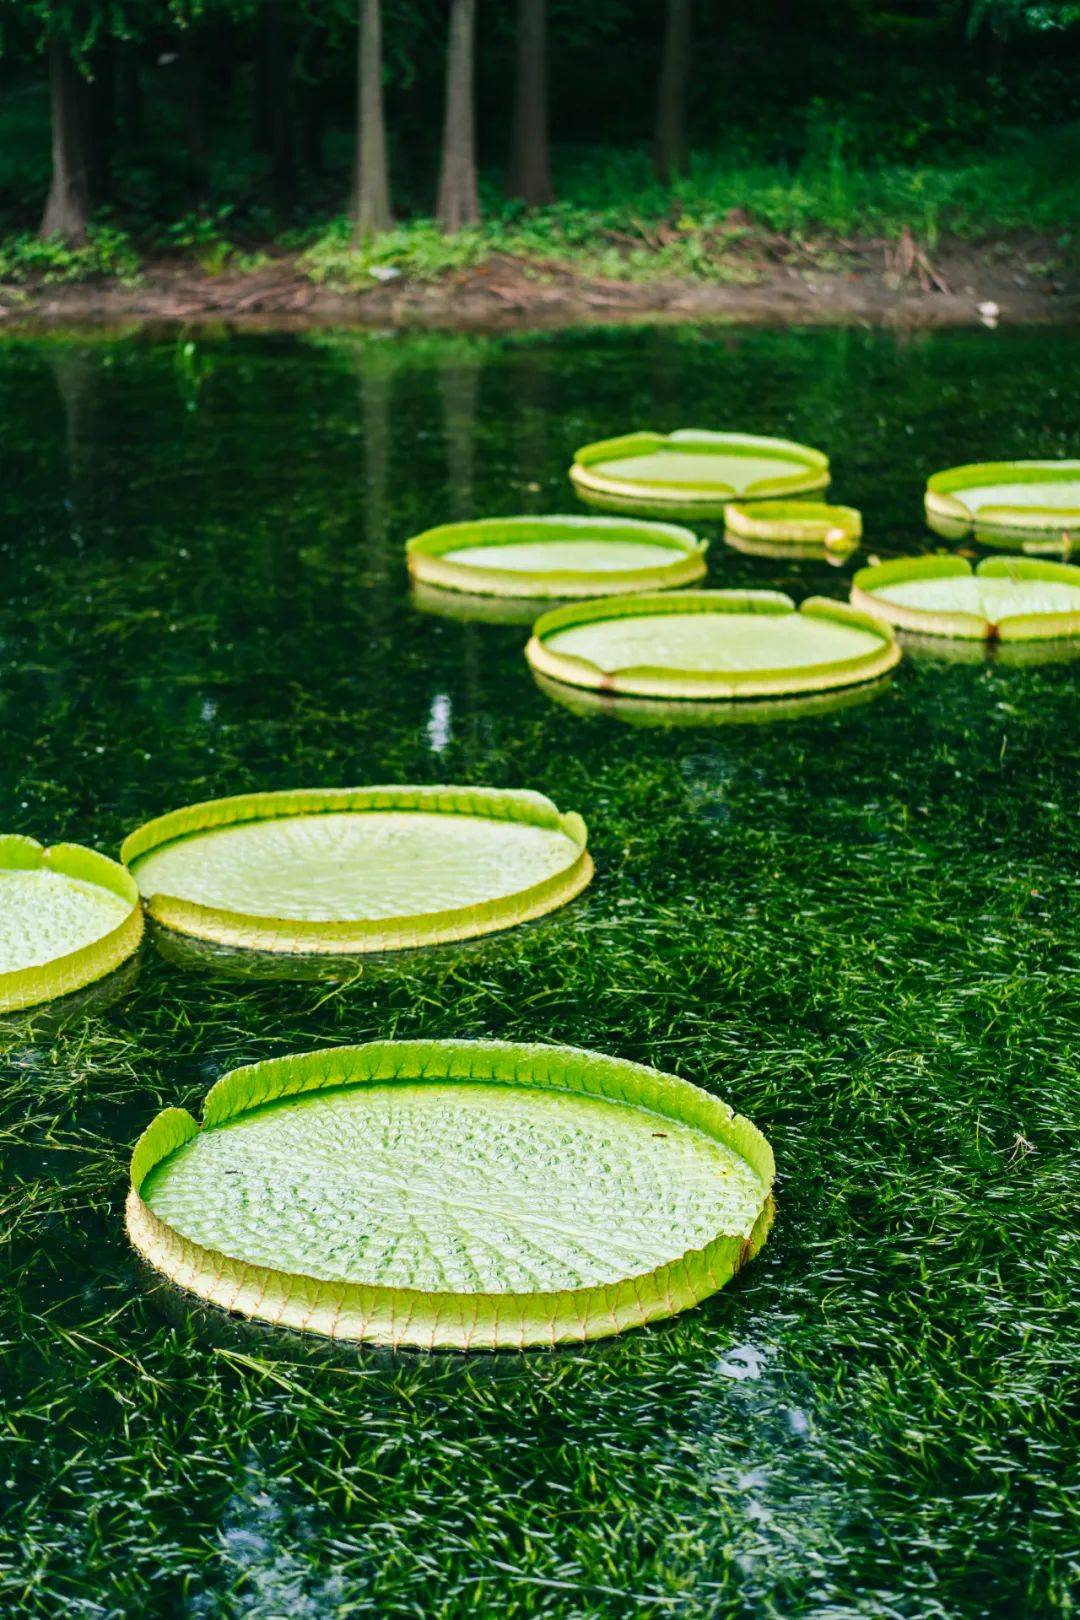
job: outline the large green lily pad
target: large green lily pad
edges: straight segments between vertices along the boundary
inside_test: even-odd
[[[210,1090],[201,1127],[182,1109],[166,1109],[145,1131],[134,1151],[126,1224],[135,1248],[173,1283],[232,1312],[338,1338],[427,1348],[496,1349],[602,1337],[683,1310],[720,1288],[763,1243],[772,1215],[773,1154],[760,1132],[721,1102],[681,1079],[626,1062],[568,1048],[484,1042],[387,1042],[278,1059],[233,1071]]]
[[[525,653],[535,672],[568,685],[614,693],[673,699],[747,698],[823,691],[873,679],[893,667],[901,656],[887,624],[826,598],[810,598],[798,608],[785,594],[771,591],[693,591],[664,596],[647,595],[569,606],[544,614],[537,622]]]
[[[152,821],[129,836],[120,853],[137,880],[151,916],[162,925],[225,945],[298,953],[378,951],[443,942],[491,932],[551,911],[579,893],[593,876],[584,823],[576,814],[563,815],[541,794],[487,789],[384,787],[254,794],[195,805]]]
[[[829,483],[829,460],[822,452],[792,441],[746,434],[688,429],[666,435],[645,431],[587,445],[577,451],[569,474],[580,497],[604,508],[640,511],[667,511],[692,516],[718,515],[729,502],[781,497],[820,490]]]
[[[0,836],[0,1012],[24,1008],[68,994],[104,977],[134,953],[142,937],[143,921],[137,886],[122,866],[95,852],[70,843],[46,848],[30,837],[13,834]]]
[[[966,464],[942,471],[929,478],[925,495],[925,509],[930,526],[947,538],[958,538],[974,530],[976,537],[989,543],[1020,545],[1022,549],[1053,549],[1063,553],[1071,550],[1080,532],[1080,460],[1061,459]]]
[[[626,519],[570,516],[486,518],[441,526],[414,537],[405,546],[412,579],[431,586],[479,595],[515,598],[560,599],[681,586],[704,576],[706,545],[688,530],[675,525]]]
[[[905,629],[936,636],[997,641],[1059,639],[1080,636],[1080,567],[1023,557],[987,558],[974,571],[967,559],[947,556],[900,559],[860,570],[853,576],[852,603]]]

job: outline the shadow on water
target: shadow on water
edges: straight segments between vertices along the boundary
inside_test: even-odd
[[[878,679],[834,691],[810,693],[801,696],[717,701],[687,701],[653,699],[573,687],[534,671],[535,684],[546,696],[577,716],[586,718],[603,717],[642,727],[683,728],[750,725],[759,726],[810,720],[866,705],[884,693],[894,679],[892,673]]]

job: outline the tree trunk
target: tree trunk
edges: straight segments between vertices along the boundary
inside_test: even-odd
[[[389,228],[392,222],[382,84],[382,48],[380,0],[359,0],[357,134],[352,210],[356,244]]]
[[[475,152],[474,60],[476,0],[451,0],[446,77],[446,95],[440,176],[436,209],[438,220],[447,232],[453,233],[465,226],[478,223],[481,217],[478,194]]]
[[[532,207],[545,206],[553,200],[549,161],[546,67],[546,0],[518,0],[517,57],[512,153],[508,192]]]
[[[692,0],[669,0],[660,75],[654,153],[654,168],[658,179],[665,183],[686,172],[688,159],[685,128],[685,107],[691,34]]]
[[[68,47],[60,39],[52,39],[48,49],[52,128],[52,179],[40,231],[42,237],[58,237],[71,244],[82,244],[86,239],[90,208],[89,189],[80,106],[82,89],[78,72]]]

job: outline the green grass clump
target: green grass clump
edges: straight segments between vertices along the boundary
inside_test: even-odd
[[[49,285],[103,279],[115,279],[128,286],[138,281],[142,259],[128,234],[116,225],[99,220],[90,225],[85,244],[72,246],[58,238],[42,238],[37,234],[23,233],[0,238],[0,280],[17,284],[34,283]]]
[[[1038,135],[1006,131],[990,153],[940,160],[876,161],[855,144],[842,119],[824,126],[797,161],[765,160],[758,146],[732,144],[695,157],[688,174],[667,187],[655,181],[645,149],[572,148],[556,153],[556,203],[531,212],[506,199],[494,175],[484,187],[484,223],[448,237],[430,216],[412,215],[375,240],[356,246],[348,219],[306,218],[280,228],[265,207],[212,197],[163,221],[139,212],[122,226],[109,216],[92,225],[88,244],[73,249],[25,231],[0,238],[0,281],[53,283],[110,277],[129,282],[139,274],[140,259],[183,258],[210,276],[258,270],[269,262],[269,253],[297,252],[301,270],[316,282],[360,291],[398,276],[426,284],[510,260],[527,276],[542,281],[560,273],[626,282],[677,280],[746,285],[762,278],[779,260],[827,271],[849,266],[861,241],[898,238],[906,227],[931,250],[945,237],[976,243],[1020,233],[1047,236],[1050,262],[1067,262],[1075,253],[1075,223],[1080,214],[1080,126]]]
[[[1075,128],[1047,139],[1018,135],[1003,143],[999,154],[946,163],[875,164],[850,152],[841,126],[792,168],[736,149],[696,157],[687,176],[665,187],[654,179],[645,153],[596,149],[563,155],[557,179],[560,201],[530,214],[489,190],[483,224],[448,237],[431,218],[416,218],[357,248],[345,218],[307,234],[300,265],[312,279],[357,289],[394,273],[419,281],[435,281],[509,255],[539,277],[561,268],[586,276],[632,281],[679,279],[733,283],[752,282],[789,249],[810,247],[820,268],[838,268],[848,260],[852,238],[897,238],[905,227],[933,249],[945,235],[977,242],[997,234],[1043,232],[1054,236],[1057,253],[1069,254],[1080,209],[1080,132]]]

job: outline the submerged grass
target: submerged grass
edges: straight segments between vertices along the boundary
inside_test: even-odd
[[[1072,670],[910,661],[870,706],[804,725],[652,733],[567,715],[533,688],[521,657],[523,631],[426,619],[408,606],[400,542],[442,517],[571,506],[564,471],[573,445],[629,425],[706,421],[817,439],[833,453],[837,495],[863,507],[870,550],[917,550],[924,473],[1007,442],[1014,454],[1056,454],[1079,424],[1052,333],[946,334],[901,344],[883,335],[641,332],[530,340],[269,339],[200,346],[195,367],[166,346],[13,345],[0,355],[0,402],[12,427],[1,546],[12,583],[3,618],[2,825],[114,848],[125,829],[177,802],[252,787],[365,780],[527,782],[587,814],[599,877],[573,909],[470,950],[409,959],[341,985],[219,981],[144,955],[138,981],[58,1024],[56,1010],[3,1023],[0,1589],[14,1614],[253,1616],[902,1616],[914,1620],[1069,1613],[1077,1576],[1067,1400],[1077,1284],[1071,1213],[1077,1077]],[[423,1035],[565,1040],[673,1069],[746,1111],[777,1147],[780,1214],[769,1246],[728,1291],[668,1325],[564,1353],[474,1359],[339,1352],[195,1312],[139,1274],[119,1225],[131,1142],[160,1105],[197,1107],[215,1077],[237,1063],[341,1041]],[[713,533],[712,582],[840,592],[847,577],[821,563],[774,563],[729,553]]]

